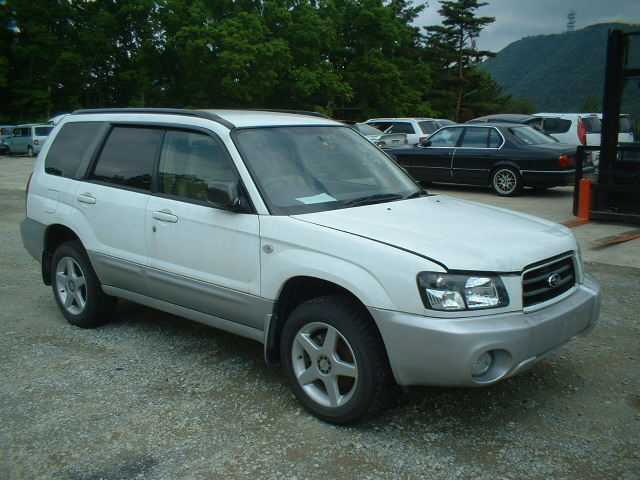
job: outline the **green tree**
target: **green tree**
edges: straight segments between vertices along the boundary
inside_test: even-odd
[[[602,103],[600,99],[594,94],[589,94],[584,100],[580,107],[580,112],[602,112]]]
[[[494,21],[495,17],[475,17],[475,11],[488,3],[475,0],[440,0],[441,8],[437,11],[444,19],[441,25],[435,25],[424,27],[426,34],[426,47],[427,59],[434,65],[438,67],[439,76],[435,86],[436,92],[441,96],[442,104],[446,104],[452,101],[455,106],[452,112],[454,118],[458,121],[465,98],[483,86],[478,84],[487,78],[477,73],[477,67],[483,59],[494,56],[493,52],[477,50],[475,41],[484,27]]]

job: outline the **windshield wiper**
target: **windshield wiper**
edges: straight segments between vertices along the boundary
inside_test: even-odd
[[[404,198],[404,199],[408,199],[419,198],[425,196],[429,196],[429,193],[425,190],[419,190],[405,197]]]
[[[403,199],[406,198],[402,195],[393,193],[387,194],[376,194],[354,199],[346,202],[341,207],[350,207],[366,205],[381,203]]]

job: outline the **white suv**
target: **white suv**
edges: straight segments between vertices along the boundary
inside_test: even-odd
[[[589,332],[596,323],[600,301],[600,284],[583,270],[577,243],[568,228],[525,215],[436,195],[429,195],[380,150],[348,126],[317,115],[261,111],[206,111],[128,109],[81,111],[67,116],[56,126],[37,161],[27,191],[27,216],[20,226],[25,247],[41,264],[44,282],[51,285],[61,313],[74,325],[93,328],[113,316],[118,296],[262,342],[268,364],[283,363],[285,375],[296,397],[314,415],[331,423],[351,423],[384,406],[397,385],[487,386],[523,371],[565,343]]]
[[[426,139],[432,134],[450,121],[446,120],[441,121],[431,118],[376,118],[370,119],[365,122],[388,134],[406,134],[409,145],[417,145]]]

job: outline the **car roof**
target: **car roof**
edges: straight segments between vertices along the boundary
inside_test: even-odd
[[[372,118],[368,120],[366,122],[373,121],[428,121],[435,121],[436,119],[429,117],[382,117],[378,118]]]
[[[191,110],[183,109],[141,108],[109,108],[105,109],[92,109],[75,111],[71,116],[76,118],[80,115],[117,116],[121,118],[135,115],[137,120],[148,120],[151,115],[169,115],[198,118],[214,121],[225,126],[230,129],[259,126],[312,125],[344,125],[320,113],[288,110],[260,110],[211,109]]]
[[[533,115],[521,114],[510,114],[506,113],[504,114],[494,114],[482,116],[468,121],[466,123],[474,124],[475,123],[494,123],[498,122],[509,123],[524,123],[531,120],[535,120],[537,118]]]

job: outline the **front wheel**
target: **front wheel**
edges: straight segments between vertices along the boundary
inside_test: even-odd
[[[523,188],[523,182],[520,173],[515,169],[511,167],[499,167],[492,173],[491,180],[491,185],[493,192],[500,196],[515,196],[520,194]]]
[[[281,356],[286,377],[295,396],[306,409],[320,419],[337,424],[352,423],[375,411],[380,410],[386,405],[394,388],[394,384],[382,340],[363,307],[355,301],[343,296],[331,295],[307,301],[293,311],[284,327],[281,348]]]
[[[27,151],[27,153],[29,157],[33,157],[35,156],[35,152],[32,146],[28,146]]]
[[[117,299],[104,293],[86,252],[79,242],[72,241],[61,244],[56,250],[53,257],[51,277],[51,283],[56,301],[62,313],[69,322],[79,327],[88,328],[98,326],[107,322],[114,313]]]

